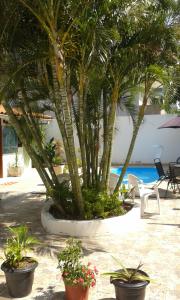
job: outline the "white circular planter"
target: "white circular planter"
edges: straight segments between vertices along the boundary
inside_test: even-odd
[[[41,215],[41,221],[44,228],[47,232],[52,234],[67,235],[77,237],[86,237],[103,235],[108,234],[120,234],[129,232],[136,231],[141,228],[143,223],[140,218],[140,209],[138,205],[134,207],[126,214],[121,216],[104,219],[90,220],[84,220],[80,221],[74,220],[56,219],[49,213],[49,209],[53,201],[48,200],[45,204],[42,210]]]

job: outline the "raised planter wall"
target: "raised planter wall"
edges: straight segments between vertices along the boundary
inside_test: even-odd
[[[66,235],[78,237],[86,237],[102,235],[109,234],[121,234],[125,233],[139,230],[143,225],[142,221],[140,218],[140,209],[138,205],[134,207],[126,214],[121,216],[104,219],[92,220],[83,221],[69,220],[64,220],[56,219],[49,213],[49,209],[53,201],[49,201],[45,203],[45,204],[43,209],[41,213],[41,221],[44,228],[47,232],[53,234]]]

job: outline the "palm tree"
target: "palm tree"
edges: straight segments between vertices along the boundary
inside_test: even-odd
[[[167,110],[170,105],[172,97],[172,85],[175,85],[177,90],[178,86],[177,82],[178,80],[178,76],[174,76],[174,70],[178,68],[178,45],[174,38],[177,34],[176,21],[176,16],[177,6],[173,3],[169,3],[165,8],[166,13],[162,10],[162,6],[159,12],[156,16],[158,22],[154,23],[154,20],[150,20],[150,25],[152,21],[152,28],[148,28],[152,31],[152,39],[150,43],[155,39],[152,45],[152,49],[153,51],[150,56],[148,52],[149,52],[148,46],[144,53],[144,67],[140,70],[139,74],[136,74],[135,80],[136,84],[144,84],[144,93],[143,97],[142,104],[137,113],[133,109],[133,114],[131,114],[132,110],[132,106],[130,106],[130,114],[132,118],[133,124],[133,132],[129,147],[127,154],[119,179],[113,193],[116,193],[122,184],[123,178],[127,169],[135,144],[141,123],[144,117],[146,107],[149,100],[153,98],[152,95],[155,91],[153,85],[156,81],[163,86],[166,92],[165,100],[163,105]],[[169,17],[172,13],[172,7],[174,8],[173,13],[175,17],[174,19]],[[171,23],[167,25],[167,20],[171,18]],[[156,42],[157,36],[159,40],[159,47]],[[171,89],[171,98],[169,93]],[[158,104],[162,106],[162,102]],[[177,98],[173,97],[174,101]],[[145,38],[149,36],[148,33]],[[168,72],[170,68],[171,72]],[[156,47],[153,49],[154,45]],[[177,96],[177,91],[175,93]]]
[[[161,28],[157,26],[160,16],[156,11],[158,3],[154,4],[147,2],[140,3],[124,0],[120,2],[104,0],[99,2],[93,1],[47,0],[43,1],[39,0],[19,0],[15,1],[1,1],[2,24],[1,39],[1,70],[2,78],[0,98],[17,133],[24,145],[54,201],[56,207],[65,217],[71,214],[82,219],[85,215],[84,206],[85,208],[84,189],[94,189],[98,192],[107,192],[111,161],[111,155],[117,106],[123,92],[123,88],[136,71],[142,77],[154,56],[159,59],[162,50],[160,46],[161,42],[166,40],[165,24],[166,18],[162,19]],[[71,182],[72,192],[60,183],[53,169],[52,162],[42,139],[41,131],[38,122],[34,117],[33,111],[44,111],[48,109],[54,112],[62,136]],[[82,166],[83,186],[78,173],[77,154],[74,140],[76,132],[78,136]],[[13,114],[13,104],[22,108],[23,116],[19,118]],[[40,158],[47,164],[49,172],[45,170]],[[149,88],[149,84],[146,78],[146,101]],[[158,27],[158,40],[156,34],[152,31]],[[12,19],[6,17],[13,10]],[[139,127],[141,116],[137,122],[136,131]],[[168,32],[168,42],[171,36]],[[157,55],[152,55],[153,50]],[[71,203],[67,200],[71,197]],[[162,8],[164,14],[167,12]],[[30,144],[32,138],[34,143]]]

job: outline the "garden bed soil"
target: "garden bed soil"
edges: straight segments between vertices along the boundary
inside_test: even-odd
[[[36,260],[30,257],[25,257],[22,259],[23,260],[19,262],[15,269],[17,270],[29,269],[35,265],[37,263]],[[6,260],[3,264],[4,267],[8,270],[14,269],[14,268],[9,265],[7,261]]]
[[[49,212],[55,219],[61,219],[74,220],[71,215],[65,217],[61,215],[61,213],[56,209],[55,205],[52,204],[50,207]],[[133,204],[129,202],[124,202],[122,205],[123,209],[127,212],[125,214],[131,210],[133,206]],[[104,219],[101,217],[96,217],[93,219]],[[113,216],[109,216],[108,218],[115,217]],[[117,218],[117,215],[116,216]]]

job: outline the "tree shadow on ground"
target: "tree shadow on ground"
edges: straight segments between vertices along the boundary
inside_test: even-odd
[[[63,241],[63,245],[61,246],[52,245],[50,240],[49,242],[48,240],[47,243],[42,245],[38,246],[35,250],[35,252],[39,255],[43,256],[47,255],[51,257],[57,257],[57,254],[63,249],[65,244],[64,243],[67,238],[67,237],[63,239],[61,236],[61,241]],[[93,245],[95,246],[91,248],[91,247],[87,249],[86,247],[82,246],[84,256],[88,256],[92,253],[95,252],[99,252],[108,253],[108,251],[104,250],[101,248],[97,247],[97,245]],[[56,242],[56,238],[57,238],[56,236],[55,240]]]
[[[42,288],[38,288],[37,291],[38,291],[42,294],[37,296],[36,296],[31,299],[36,300],[65,300],[65,293],[64,291],[56,292],[54,290],[54,286],[50,286],[45,290]]]
[[[147,223],[150,225],[159,225],[168,226],[172,226],[180,228],[180,224],[166,223],[159,223],[155,222],[157,223]]]
[[[106,251],[106,250],[99,247],[96,247],[98,246],[94,244],[93,246],[92,244],[92,248],[88,246],[88,249],[85,247],[84,246],[82,247],[84,256],[87,256],[94,252],[96,252],[109,253],[109,251]]]
[[[153,217],[157,215],[158,215],[160,214],[155,212],[149,213],[151,212],[145,212],[143,216],[142,215],[141,219],[147,219],[151,220],[152,219],[153,221]],[[147,224],[151,224],[153,223],[149,223]]]
[[[41,224],[41,212],[44,202],[44,197],[40,196],[30,193],[26,193],[19,196],[11,196],[1,201],[0,206],[0,247],[5,243],[6,239],[9,235],[7,228],[9,226],[17,226],[21,224],[27,225],[30,230],[30,234],[35,235],[40,241],[42,243],[35,248],[35,252],[39,255],[45,256],[46,255],[52,256],[56,256],[59,251],[64,247],[65,241],[69,236],[61,236],[57,235],[49,234],[44,230]],[[106,252],[100,244],[98,240],[93,240],[93,242],[88,242],[86,247],[86,241],[89,239],[83,238],[79,238],[82,240],[83,248],[84,255],[87,256],[95,252]]]

